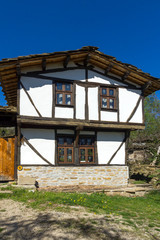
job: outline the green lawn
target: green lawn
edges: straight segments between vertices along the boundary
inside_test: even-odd
[[[46,192],[29,192],[29,190],[12,187],[8,187],[2,190],[12,190],[13,193],[0,193],[0,199],[5,198],[9,198],[13,200],[23,202],[29,207],[38,209],[43,210],[47,208],[51,208],[60,211],[71,211],[70,206],[79,206],[86,207],[87,211],[91,212],[95,214],[102,214],[106,215],[107,222],[110,218],[110,217],[114,217],[114,221],[120,221],[127,225],[137,228],[142,227],[146,229],[154,228],[155,231],[160,232],[160,191],[155,191],[143,197],[132,197],[112,196],[108,196],[103,193],[84,194],[76,193],[68,193]]]

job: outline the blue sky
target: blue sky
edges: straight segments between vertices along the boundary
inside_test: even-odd
[[[96,46],[104,53],[115,57],[120,61],[132,64],[156,77],[160,78],[159,58],[160,54],[160,0],[101,0],[61,0],[57,1],[53,0],[6,0],[1,2],[0,27],[0,60],[3,58],[10,58],[24,55],[48,52],[71,50],[77,49],[87,45]],[[2,92],[0,92],[0,105],[5,105],[4,97]],[[159,99],[160,97],[160,91],[157,92]]]

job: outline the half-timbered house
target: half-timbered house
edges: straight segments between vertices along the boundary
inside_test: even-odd
[[[17,107],[17,123],[16,127],[17,131],[17,144],[15,145],[16,159],[15,179],[18,179],[19,184],[30,183],[36,181],[42,186],[92,185],[107,186],[107,187],[120,186],[126,186],[128,182],[128,175],[127,156],[126,151],[129,134],[131,130],[144,129],[145,125],[144,120],[144,97],[159,89],[160,89],[160,83],[159,79],[155,78],[131,65],[123,63],[110,56],[104,54],[95,47],[88,46],[78,50],[25,56],[11,59],[5,59],[0,62],[0,71],[2,87],[9,105]]]

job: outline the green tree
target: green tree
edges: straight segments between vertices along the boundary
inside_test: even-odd
[[[145,98],[144,103],[145,122],[145,128],[144,132],[151,137],[154,137],[158,135],[156,134],[160,135],[160,101],[155,93],[152,94]]]
[[[130,136],[130,146],[132,146],[133,142],[145,142],[145,146],[146,150],[149,154],[146,162],[152,162],[155,164],[160,164],[160,101],[155,93],[152,94],[145,98],[144,103],[145,126],[145,130],[133,131]]]

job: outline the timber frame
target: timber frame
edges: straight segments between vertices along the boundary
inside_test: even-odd
[[[5,94],[8,105],[17,106],[17,88],[19,80],[19,76],[24,72],[27,67],[36,67],[41,68],[41,73],[52,71],[47,69],[47,65],[52,63],[63,62],[63,69],[54,69],[54,71],[61,71],[72,70],[76,68],[68,66],[69,61],[73,61],[77,65],[76,69],[81,69],[85,68],[87,70],[97,71],[94,66],[96,66],[104,70],[100,73],[109,77],[116,78],[113,76],[117,75],[120,77],[116,80],[126,83],[131,83],[134,85],[138,85],[144,88],[144,96],[148,95],[155,91],[160,89],[160,80],[151,76],[147,73],[145,73],[141,70],[130,64],[123,63],[119,61],[114,57],[104,54],[99,51],[97,47],[87,46],[77,50],[51,53],[31,55],[15,58],[3,59],[0,63],[0,78],[2,89]],[[143,87],[147,84],[147,88]],[[87,79],[87,72],[86,77]]]
[[[0,80],[2,88],[9,106],[13,106],[16,108],[15,119],[16,130],[15,157],[15,168],[22,163],[20,163],[20,149],[23,142],[30,148],[48,165],[43,165],[46,166],[58,167],[65,166],[98,166],[97,139],[97,131],[110,132],[124,132],[124,137],[120,145],[112,155],[106,165],[115,165],[110,163],[125,143],[125,164],[121,165],[127,165],[127,151],[129,134],[131,130],[142,130],[145,128],[144,119],[144,97],[155,91],[160,89],[160,79],[152,77],[147,73],[145,73],[130,64],[123,63],[117,60],[113,57],[100,52],[97,47],[88,46],[77,50],[71,51],[49,53],[25,56],[11,59],[3,59],[0,63]],[[36,107],[32,98],[21,81],[21,77],[28,77],[46,80],[51,82],[53,95],[52,106],[52,112],[51,117],[43,117]],[[21,134],[21,129],[24,128],[55,129],[55,165],[54,165],[37,151],[27,138]],[[56,131],[60,129],[69,129],[74,131],[74,139],[72,157],[75,161],[68,164],[58,164],[58,144],[57,139],[59,135]],[[94,162],[88,165],[79,162],[79,156],[78,158],[80,131],[95,131],[94,154]],[[125,122],[120,122],[119,97],[119,90],[123,88],[134,90],[140,90],[142,93],[136,102],[132,111]],[[64,99],[62,105],[56,103],[56,92],[60,93],[56,88],[56,83],[68,83],[72,85],[71,98],[71,105],[64,105]],[[85,88],[85,120],[80,120],[76,119],[76,85]],[[88,101],[89,89],[98,87],[98,120],[89,120],[89,106]],[[36,112],[38,117],[20,115],[20,88],[23,89]],[[85,82],[69,79],[46,76],[43,74],[69,71],[67,70],[83,70]],[[115,89],[114,93],[115,104],[113,109],[107,108],[108,109],[102,108],[101,101],[102,96],[101,91],[102,88],[107,88]],[[115,81],[120,82],[122,86],[111,84],[97,83],[89,81],[89,70]],[[62,107],[73,108],[73,119],[55,118],[55,107]],[[101,111],[107,111],[112,112],[117,112],[117,121],[101,121]],[[131,123],[130,121],[141,103],[142,101],[142,123]],[[56,68],[49,68],[50,65],[55,63],[62,63],[62,67]],[[74,67],[69,65],[70,61],[74,63]],[[15,169],[15,179],[17,176],[17,172]],[[27,69],[34,67],[33,71]],[[28,166],[36,166],[34,165],[25,165]]]
[[[79,140],[80,137],[84,137],[84,135],[79,135],[80,131],[79,128],[71,128],[65,128],[70,130],[72,129],[74,132],[74,134],[67,135],[65,134],[58,134],[57,131],[61,128],[58,126],[56,128],[50,127],[46,129],[54,129],[55,131],[55,143],[56,141],[55,148],[55,158],[56,160],[55,165],[52,164],[37,151],[32,144],[30,144],[28,140],[21,134],[21,130],[19,127],[18,135],[19,143],[19,147],[17,146],[18,151],[18,155],[17,166],[20,165],[20,147],[24,142],[42,159],[48,164],[46,165],[41,165],[43,164],[37,165],[36,163],[36,166],[49,166],[55,167],[68,166],[82,166],[80,167],[87,166],[119,166],[119,165],[123,166],[127,165],[127,159],[128,141],[130,133],[130,131],[128,130],[120,130],[119,128],[118,132],[124,132],[125,134],[123,141],[113,154],[109,160],[107,164],[103,164],[99,165],[98,163],[97,142],[97,132],[99,129],[92,128],[94,129],[87,128],[86,131],[94,131],[94,135],[85,135],[85,137],[89,137],[94,138],[94,146],[93,144],[94,152],[94,162],[89,164],[85,163],[80,163],[78,155],[77,155],[80,149]],[[73,159],[72,163],[68,163],[60,164],[58,162],[58,145],[57,140],[58,136],[62,136],[65,137],[69,136],[74,138],[74,141],[72,146],[73,150]],[[125,142],[125,164],[110,164],[112,160],[118,152],[122,147]],[[114,131],[110,129],[106,129],[102,131],[105,132],[112,132]],[[24,166],[35,166],[34,164],[21,164]],[[27,126],[28,129],[28,127],[32,128],[40,128],[37,126]],[[24,129],[26,126],[21,125]],[[61,129],[65,129],[64,127]]]

